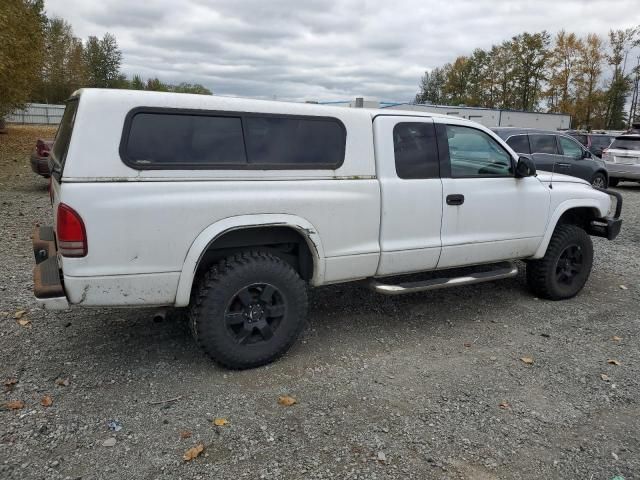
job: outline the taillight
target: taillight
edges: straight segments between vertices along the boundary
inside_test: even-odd
[[[36,148],[38,156],[43,157],[48,157],[50,152],[50,150],[49,146],[43,143],[39,142],[38,141]]]
[[[85,226],[82,219],[78,213],[66,204],[60,203],[57,210],[57,220],[56,229],[59,251],[63,257],[84,257],[87,253],[87,242]]]

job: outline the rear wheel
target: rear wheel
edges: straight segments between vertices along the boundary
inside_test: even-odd
[[[272,362],[286,352],[297,338],[304,326],[307,309],[307,295],[305,283],[291,266],[281,259],[263,251],[251,251],[239,253],[227,258],[209,270],[199,284],[190,309],[190,321],[192,332],[199,346],[216,362],[228,368],[237,369],[252,368]]]
[[[593,259],[593,248],[590,236],[582,229],[574,225],[559,225],[554,232],[544,257],[527,263],[527,282],[532,291],[541,297],[553,300],[559,300],[573,297],[582,289],[588,278],[591,270]]]
[[[607,181],[606,176],[602,173],[597,172],[593,177],[591,181],[592,186],[599,188],[607,188]]]
[[[617,178],[610,178],[609,181],[609,186],[612,187],[616,187],[619,183],[620,180]]]

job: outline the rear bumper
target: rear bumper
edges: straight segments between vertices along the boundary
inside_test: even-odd
[[[46,178],[50,177],[50,172],[48,162],[48,157],[40,157],[35,152],[31,155],[30,160],[31,168],[33,172]]]
[[[616,203],[614,215],[592,220],[590,223],[588,232],[590,235],[603,237],[612,240],[616,238],[621,230],[622,220],[620,217],[621,213],[623,200],[621,194],[618,193],[611,190],[601,189],[596,187],[592,187],[600,191],[616,198]]]
[[[57,260],[57,251],[54,232],[52,227],[47,227],[35,226],[32,236],[32,243],[34,256],[36,263],[33,270],[34,295],[37,302],[41,307],[50,310],[60,310],[69,308],[69,304],[64,289]]]
[[[606,162],[606,165],[610,178],[624,179],[635,180],[640,180],[640,165],[614,163]]]

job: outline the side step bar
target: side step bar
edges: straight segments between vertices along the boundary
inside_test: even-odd
[[[510,263],[501,263],[494,266],[495,268],[491,270],[471,273],[456,277],[446,277],[434,278],[426,280],[400,283],[395,285],[382,283],[374,278],[370,283],[370,288],[379,293],[389,295],[399,295],[439,289],[457,286],[468,285],[490,281],[509,278],[517,276],[518,272],[517,265]]]

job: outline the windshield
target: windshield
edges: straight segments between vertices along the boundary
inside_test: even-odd
[[[56,135],[54,144],[52,150],[51,156],[53,160],[61,170],[64,165],[70,141],[79,100],[75,99],[68,102]]]
[[[613,142],[609,148],[614,149],[640,151],[640,136],[636,137],[626,136],[621,137],[617,137]]]

